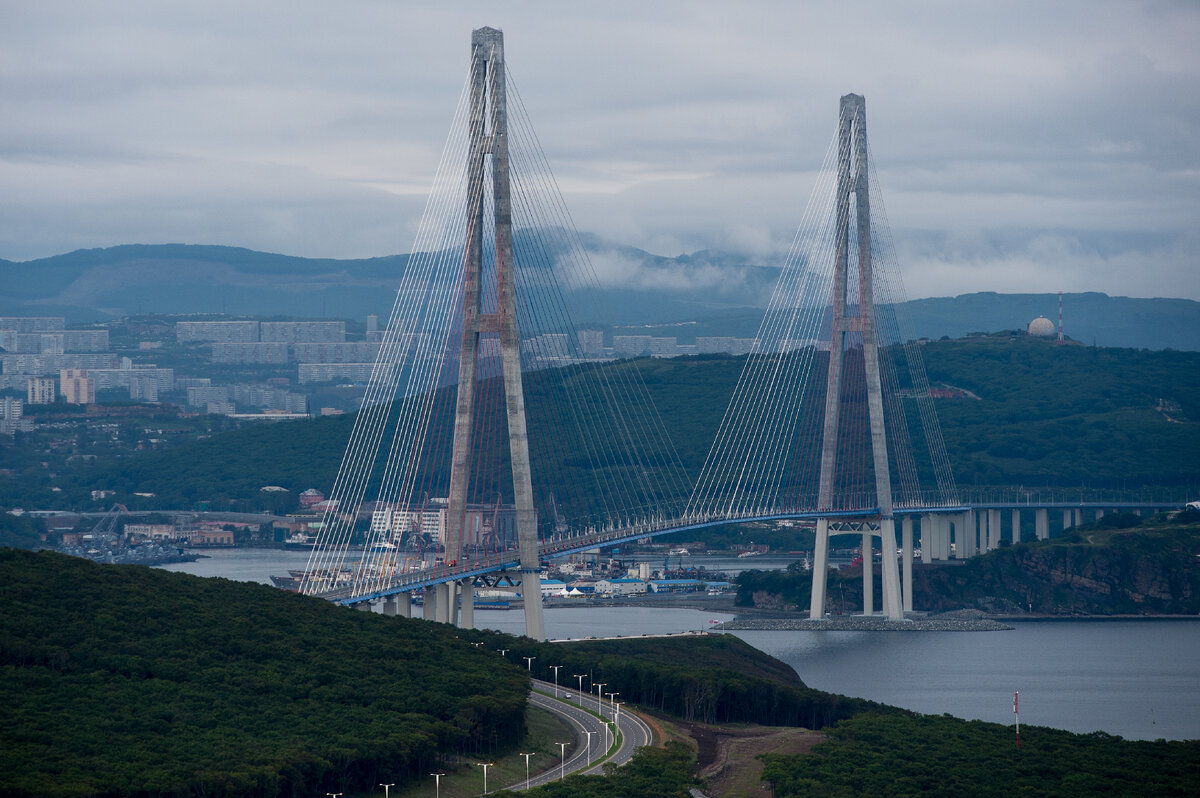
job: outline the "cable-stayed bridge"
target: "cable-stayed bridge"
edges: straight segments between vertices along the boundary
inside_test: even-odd
[[[485,28],[473,31],[468,73],[408,267],[403,275],[371,378],[340,467],[300,591],[350,605],[383,599],[392,612],[410,610],[407,593],[424,588],[425,617],[470,625],[476,583],[520,585],[529,637],[544,639],[539,573],[543,559],[681,530],[739,521],[811,517],[817,524],[812,617],[824,617],[827,544],[833,534],[861,535],[866,563],[877,536],[882,550],[883,613],[897,620],[910,607],[914,517],[921,517],[922,556],[947,556],[952,527],[959,555],[998,544],[998,525],[989,509],[981,538],[978,517],[959,501],[918,348],[894,311],[904,296],[866,135],[865,98],[843,96],[833,138],[760,329],[703,466],[693,474],[683,466],[635,363],[593,361],[581,321],[603,318],[603,311],[580,299],[597,281],[507,68],[501,31]],[[872,613],[873,567],[864,569],[865,610]],[[895,557],[897,519],[901,526],[903,579]]]

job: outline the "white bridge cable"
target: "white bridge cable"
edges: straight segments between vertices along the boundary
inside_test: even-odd
[[[940,501],[945,504],[958,504],[957,491],[932,397],[920,347],[916,342],[910,318],[904,306],[906,298],[901,273],[882,195],[875,191],[880,196],[876,213],[880,218],[879,249],[891,267],[886,270],[888,301],[891,308],[897,343],[903,347],[927,448],[931,461]],[[867,159],[871,165],[871,179],[873,184],[879,183],[871,154]]]
[[[453,321],[461,315],[454,312],[464,302],[463,287],[466,248],[463,243],[471,238],[471,219],[467,209],[479,203],[480,195],[468,197],[465,188],[473,183],[469,171],[466,180],[453,183],[454,190],[446,192],[446,213],[451,223],[442,227],[441,241],[431,242],[442,256],[436,260],[437,268],[427,282],[428,293],[418,307],[425,312],[417,317],[416,329],[421,330],[415,363],[407,383],[408,389],[403,395],[376,502],[376,513],[382,510],[384,519],[399,512],[409,513],[415,504],[415,487],[421,469],[433,467],[423,462],[423,457],[440,455],[440,448],[429,446],[435,417],[445,399],[445,387],[455,333],[462,330]],[[372,523],[360,566],[364,564],[373,546],[391,540],[393,523],[389,520],[381,529]],[[466,162],[469,140],[464,135],[454,153],[461,164]],[[394,568],[402,553],[400,545],[390,550],[390,567]],[[484,168],[482,162],[468,167],[477,174]],[[476,181],[481,192],[484,180]]]
[[[649,513],[667,498],[644,478],[647,470],[666,475],[668,483],[667,494],[674,494],[678,503],[686,493],[688,483],[681,464],[638,371],[624,364],[599,368],[592,364],[571,364],[562,383],[571,395],[567,404],[575,418],[581,422],[580,432],[593,442],[592,450],[609,451],[608,467],[620,480],[621,503],[616,509],[628,520],[631,512]],[[550,314],[548,328],[578,332],[572,309],[565,299],[560,273],[566,260],[572,276],[596,293],[600,289],[596,277],[518,93],[510,81],[515,139],[529,144],[513,151],[521,168],[513,171],[523,187],[518,193],[540,235],[533,239],[539,245],[538,260],[546,267],[540,273],[550,285],[540,309]],[[631,471],[641,479],[630,480],[628,462],[636,466]],[[626,463],[612,461],[611,455],[619,452]],[[540,201],[526,202],[526,195],[537,196]],[[585,423],[598,415],[597,424]],[[545,244],[551,241],[558,245],[552,249]],[[621,447],[612,446],[614,435]],[[531,280],[532,271],[523,272]]]
[[[310,556],[301,592],[310,592],[332,586],[341,574],[358,507],[365,492],[398,387],[408,351],[416,337],[413,359],[419,361],[427,358],[432,339],[417,328],[407,328],[404,322],[419,313],[448,253],[445,247],[433,244],[443,242],[447,204],[455,194],[452,188],[462,168],[450,161],[458,159],[461,140],[453,134],[463,125],[452,124],[413,247],[402,276],[377,360],[365,393],[325,512],[319,542]],[[465,110],[469,77],[461,92],[454,119],[462,118]]]
[[[779,422],[778,395],[786,392],[786,383],[777,366],[786,353],[771,351],[783,349],[786,339],[815,340],[815,322],[825,302],[806,302],[827,289],[831,268],[824,268],[817,253],[824,248],[821,242],[828,238],[826,216],[827,198],[832,189],[830,165],[836,154],[835,142],[830,144],[816,184],[772,295],[757,337],[757,350],[748,355],[689,504],[688,517],[736,516],[746,511],[741,492],[745,482],[763,466],[758,460],[764,440],[774,439],[781,446],[787,444],[781,430],[772,427]],[[791,357],[803,374],[811,364],[811,354],[807,357]],[[800,318],[795,314],[801,309],[806,310]]]

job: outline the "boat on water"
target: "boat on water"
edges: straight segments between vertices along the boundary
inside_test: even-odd
[[[674,556],[678,555],[681,556],[690,556],[690,551],[686,548],[677,548],[669,550],[669,555]]]

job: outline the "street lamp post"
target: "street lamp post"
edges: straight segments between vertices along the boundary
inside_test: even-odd
[[[505,649],[501,648],[503,649],[498,649],[498,651],[501,655],[502,657],[506,658],[506,655],[510,649]]]
[[[440,798],[440,777],[447,775],[444,773],[431,773],[430,775],[435,776],[435,798]]]
[[[393,783],[389,783],[387,784],[381,783],[377,786],[383,786],[385,790],[385,798],[390,798],[390,787],[396,785]]]
[[[610,708],[614,713],[614,721],[615,719],[615,696],[619,695],[619,692],[615,692],[609,693],[607,692],[604,694],[610,698]]]
[[[582,692],[582,680],[587,674],[573,674],[573,678],[577,678],[578,684],[578,693],[581,707],[583,705]]]
[[[556,699],[558,696],[557,692],[558,688],[558,671],[564,666],[558,665],[553,666],[547,666],[554,671],[554,684],[555,690],[554,695]]]
[[[597,713],[602,715],[602,692],[607,683],[596,683],[594,685],[597,689]]]
[[[614,702],[614,721],[617,725],[619,731],[619,714],[620,708],[624,702]]]
[[[477,765],[483,768],[483,793],[485,796],[488,792],[487,785],[487,768],[495,765],[490,761],[489,763],[477,763]]]
[[[522,658],[527,662],[527,668],[531,673],[531,667],[532,661],[536,659],[536,655],[531,657],[527,656]]]
[[[526,789],[527,791],[530,787],[529,762],[531,756],[535,755],[536,752],[527,753],[519,752],[519,755],[525,757],[525,761],[527,774]]]
[[[596,732],[585,730],[581,732],[587,735],[587,763],[589,768],[590,766],[591,757],[590,752],[590,744],[591,736]]]
[[[555,743],[560,746],[560,780],[563,779],[565,772],[565,748],[569,743],[564,742]]]

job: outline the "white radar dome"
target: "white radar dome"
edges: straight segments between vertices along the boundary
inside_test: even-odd
[[[1037,317],[1030,322],[1027,329],[1027,334],[1033,336],[1047,337],[1055,335],[1055,326],[1050,320],[1044,317]]]

